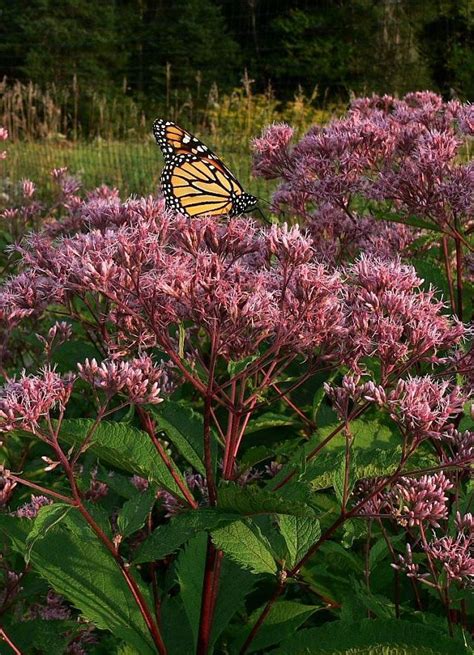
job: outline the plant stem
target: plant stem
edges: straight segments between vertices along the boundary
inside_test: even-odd
[[[451,267],[449,259],[448,240],[447,236],[443,236],[442,241],[443,256],[444,260],[446,275],[447,276],[449,292],[451,309],[453,313],[456,313],[456,307],[453,281]]]
[[[21,650],[17,647],[9,637],[6,632],[1,626],[0,628],[0,639],[6,642],[16,655],[23,655]]]
[[[240,651],[239,650],[239,655],[244,655],[247,651],[248,648],[255,637],[261,626],[267,617],[273,605],[276,601],[281,595],[284,589],[284,581],[280,580],[276,588],[264,609],[260,615],[246,639]]]
[[[137,412],[143,427],[148,434],[154,446],[163,462],[189,505],[194,509],[198,508],[198,504],[192,495],[190,491],[174,467],[163,446],[155,433],[155,428],[153,420],[148,413],[141,406],[136,406]]]
[[[463,270],[462,253],[462,245],[460,239],[456,237],[455,241],[456,259],[457,294],[457,312],[459,320],[462,321],[463,319],[463,283],[462,274]]]
[[[216,549],[209,534],[208,539],[202,593],[200,621],[197,648],[196,655],[206,655],[208,651],[217,596],[219,579],[222,557],[222,552]]]
[[[159,654],[166,655],[167,651],[159,630],[153,619],[151,612],[136,582],[116,547],[100,527],[84,505],[81,494],[77,486],[71,464],[59,444],[58,437],[59,426],[55,432],[50,424],[50,434],[53,448],[65,471],[70,484],[71,489],[76,506],[87,523],[111,555],[117,564],[124,579],[139,609],[141,614]]]
[[[13,481],[40,492],[41,494],[50,496],[68,504],[72,505],[76,505],[74,498],[64,495],[47,488],[43,487],[23,478],[22,478],[11,473],[8,473],[8,479],[14,480]]]

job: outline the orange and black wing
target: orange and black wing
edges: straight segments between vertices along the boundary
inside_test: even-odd
[[[161,177],[161,188],[168,207],[192,217],[206,214],[221,215],[226,214],[230,216],[242,213],[256,204],[256,199],[245,192],[240,184],[230,171],[212,151],[196,137],[172,122],[160,119],[154,122],[153,130],[155,138],[163,153],[165,160],[165,165]]]
[[[205,158],[197,158],[193,156],[186,156],[175,160],[165,165],[161,178],[162,190],[169,208],[174,209],[191,217],[207,214],[219,215],[224,214],[232,214],[233,204],[242,193],[242,188],[234,179],[227,176],[216,166],[214,160]]]

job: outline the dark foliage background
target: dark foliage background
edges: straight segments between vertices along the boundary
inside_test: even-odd
[[[0,0],[0,74],[12,79],[33,80],[39,83],[69,84],[74,74],[79,84],[109,91],[124,89],[146,102],[164,94],[171,88],[197,95],[205,93],[214,82],[225,91],[239,85],[244,68],[255,82],[256,91],[271,85],[279,98],[289,97],[300,84],[307,93],[318,85],[320,100],[346,100],[351,93],[382,92],[401,93],[420,88],[430,88],[448,96],[456,94],[467,100],[474,99],[474,6],[472,0],[175,0],[61,0]]]

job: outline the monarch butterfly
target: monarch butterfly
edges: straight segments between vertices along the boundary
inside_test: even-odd
[[[171,121],[157,119],[153,125],[153,131],[156,141],[164,155],[165,163],[161,176],[161,187],[167,207],[193,218],[205,214],[236,216],[250,211],[256,208],[258,199],[250,194],[246,193],[235,177],[223,163],[209,148],[193,135]]]

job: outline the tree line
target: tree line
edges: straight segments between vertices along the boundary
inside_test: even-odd
[[[41,84],[70,84],[74,77],[80,85],[111,92],[121,89],[143,100],[159,98],[173,90],[203,97],[214,83],[224,91],[238,86],[245,69],[256,91],[271,86],[279,98],[290,97],[299,85],[309,93],[317,86],[320,100],[345,100],[353,93],[388,92],[401,94],[413,89],[432,88],[447,97],[454,95],[474,100],[474,0],[100,0],[0,0],[0,72],[9,79],[32,80]]]

